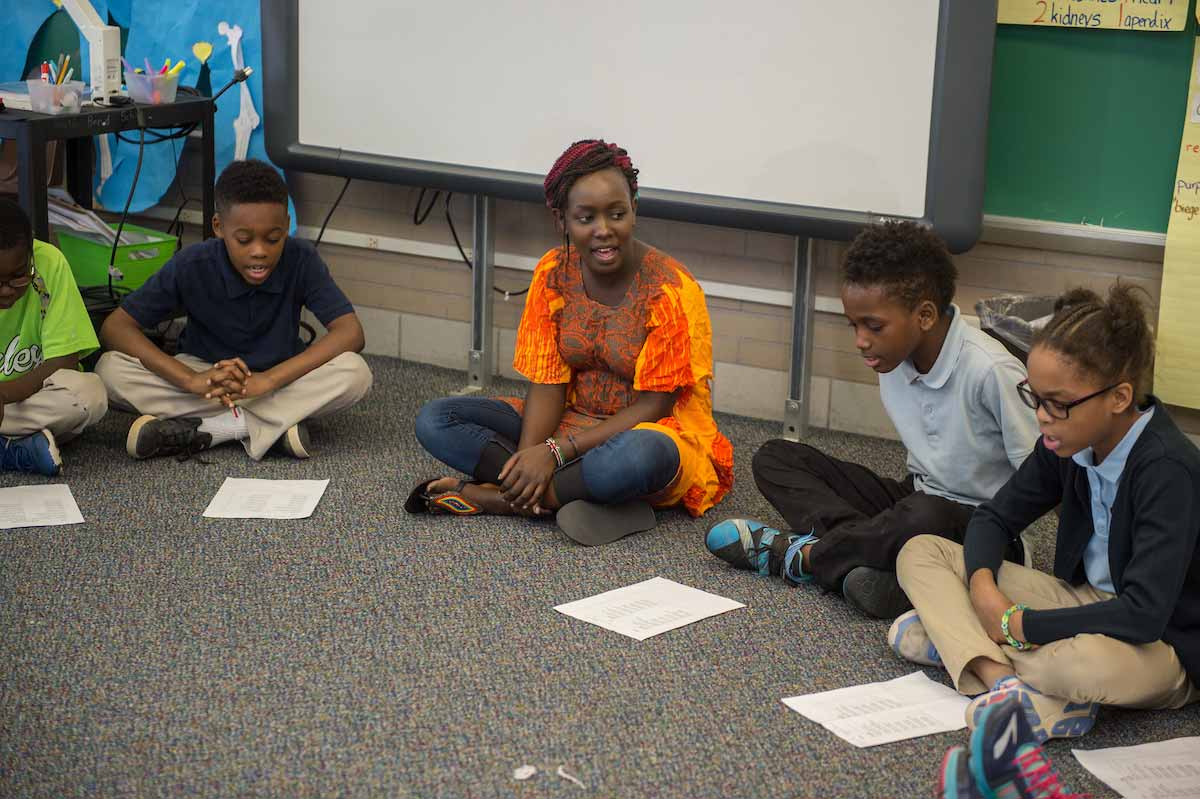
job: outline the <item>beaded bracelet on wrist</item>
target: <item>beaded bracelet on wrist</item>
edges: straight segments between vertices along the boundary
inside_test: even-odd
[[[556,461],[558,466],[561,467],[564,465],[565,461],[557,441],[552,437],[545,439],[545,443],[550,450]]]
[[[1015,612],[1027,610],[1029,606],[1022,604],[1014,604],[1003,613],[1001,621],[1001,629],[1007,643],[1014,648],[1020,651],[1031,649],[1033,645],[1027,642],[1016,639],[1010,632],[1010,621],[1012,616]]]

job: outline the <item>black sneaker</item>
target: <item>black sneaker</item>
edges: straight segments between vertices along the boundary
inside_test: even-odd
[[[160,419],[150,415],[143,415],[134,422],[127,435],[127,452],[132,458],[141,459],[171,455],[180,455],[185,459],[193,454],[209,447],[212,441],[212,435],[198,430],[203,420],[195,418]]]
[[[300,422],[289,428],[275,443],[272,447],[273,451],[298,459],[307,459],[311,457],[311,446],[309,433],[305,424]]]
[[[907,596],[899,585],[895,572],[866,566],[859,566],[851,570],[844,579],[842,589],[845,599],[854,607],[866,614],[876,618],[893,619],[913,608]]]

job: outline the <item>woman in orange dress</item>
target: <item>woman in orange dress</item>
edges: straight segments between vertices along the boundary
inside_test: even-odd
[[[711,328],[702,290],[684,266],[666,254],[635,239],[638,173],[625,150],[599,140],[577,141],[561,155],[545,180],[545,197],[564,242],[541,258],[534,273],[518,331],[514,368],[531,381],[525,400],[447,397],[427,403],[416,420],[417,439],[436,459],[475,478],[470,482],[448,477],[418,485],[406,507],[411,511],[540,515],[555,511],[565,532],[583,543],[601,543],[653,525],[652,507],[681,506],[696,517],[720,500],[732,485],[732,447],[716,427],[711,410]]]

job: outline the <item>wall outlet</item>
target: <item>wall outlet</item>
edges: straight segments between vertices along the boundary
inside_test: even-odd
[[[366,239],[366,244],[367,248],[374,249],[379,249],[379,241],[377,237],[369,236]]]

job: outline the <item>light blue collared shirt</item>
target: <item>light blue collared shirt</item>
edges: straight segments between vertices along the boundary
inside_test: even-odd
[[[1091,509],[1093,521],[1093,534],[1088,543],[1083,556],[1085,572],[1089,582],[1093,587],[1111,593],[1116,593],[1111,575],[1108,553],[1112,508],[1128,457],[1134,445],[1149,422],[1154,412],[1152,408],[1140,415],[1113,450],[1099,465],[1095,465],[1093,448],[1089,447],[1073,455],[1072,459],[1085,470],[1089,481]]]
[[[921,374],[909,359],[879,378],[882,401],[908,452],[907,465],[918,491],[975,506],[991,499],[1031,453],[1039,436],[1035,412],[1022,402],[1015,386],[1027,377],[1024,367],[996,339],[964,322],[957,306],[952,305],[953,318],[939,354],[929,373]]]

